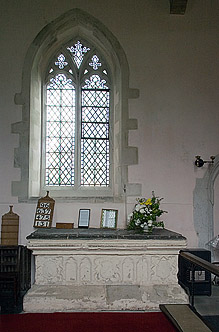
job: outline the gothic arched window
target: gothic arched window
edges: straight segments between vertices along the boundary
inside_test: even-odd
[[[110,133],[110,83],[109,70],[103,57],[94,47],[87,42],[77,39],[62,46],[52,59],[48,67],[45,83],[44,137],[43,176],[43,181],[45,186],[73,186],[76,190],[80,187],[109,187],[110,183],[111,144]]]
[[[128,166],[138,163],[137,147],[129,146],[129,131],[137,129],[137,120],[129,118],[128,105],[128,98],[138,98],[138,90],[129,88],[129,68],[125,53],[115,36],[100,22],[95,18],[79,9],[75,8],[55,19],[41,30],[29,47],[24,64],[22,86],[22,92],[15,95],[15,103],[22,106],[22,121],[13,124],[11,132],[19,134],[19,147],[15,149],[15,167],[20,167],[21,173],[20,181],[12,181],[12,192],[21,202],[32,201],[42,195],[49,189],[50,196],[58,199],[94,202],[124,202],[126,196],[139,196],[141,192],[141,184],[135,183],[129,183],[128,172]]]

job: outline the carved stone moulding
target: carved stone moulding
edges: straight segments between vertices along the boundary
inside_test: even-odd
[[[147,255],[143,254],[127,256],[128,255],[112,255],[108,254],[100,255],[95,254],[89,255],[75,254],[70,256],[66,255],[51,256],[41,255],[36,257],[36,266],[35,283],[39,285],[45,285],[49,284],[56,285],[123,285],[127,284],[134,285],[147,285],[160,284],[177,283],[176,277],[177,271],[177,255],[164,255],[161,253]]]

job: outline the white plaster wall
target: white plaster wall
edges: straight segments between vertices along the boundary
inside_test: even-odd
[[[142,183],[142,196],[148,196],[154,189],[156,194],[164,198],[164,207],[169,213],[164,216],[167,228],[181,233],[187,237],[189,246],[197,246],[197,238],[193,223],[193,192],[197,178],[204,176],[206,168],[200,169],[194,167],[194,156],[199,154],[205,159],[218,154],[219,97],[218,93],[219,79],[219,42],[218,38],[219,24],[218,16],[219,4],[218,0],[189,0],[185,16],[169,15],[169,0],[152,1],[148,0],[108,0],[67,0],[63,1],[41,0],[35,1],[27,0],[1,1],[0,38],[1,48],[0,61],[0,216],[8,211],[8,204],[14,204],[14,211],[20,215],[20,243],[25,243],[25,238],[32,230],[36,204],[18,203],[17,198],[11,196],[11,181],[20,181],[20,170],[13,167],[13,158],[14,150],[19,144],[17,135],[11,134],[11,124],[21,120],[21,107],[14,104],[14,94],[21,92],[22,69],[25,55],[30,44],[44,26],[65,12],[76,7],[80,8],[97,18],[116,36],[125,51],[130,67],[130,87],[140,89],[140,97],[129,102],[130,118],[138,118],[138,130],[133,130],[129,137],[129,144],[139,148],[139,164],[129,167],[129,182]],[[100,220],[100,211],[102,207],[119,208],[119,227],[124,227],[125,223],[124,205],[99,203],[93,204],[62,203],[58,202],[55,209],[54,222],[77,222],[79,208],[88,207],[92,209],[91,226],[98,227]],[[134,198],[128,198],[128,213],[133,208]]]

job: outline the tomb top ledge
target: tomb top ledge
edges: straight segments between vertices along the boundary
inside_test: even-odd
[[[27,237],[28,240],[35,239],[55,239],[59,240],[66,239],[66,240],[71,239],[77,240],[78,239],[85,239],[89,240],[96,239],[112,239],[143,240],[147,239],[160,240],[186,240],[186,238],[180,234],[166,229],[155,228],[151,234],[145,233],[140,233],[132,230],[118,229],[91,228],[87,229],[78,228],[72,229],[65,229],[49,228],[47,229],[39,228],[29,235]]]

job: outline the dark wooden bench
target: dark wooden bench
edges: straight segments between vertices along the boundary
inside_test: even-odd
[[[17,246],[5,246],[0,245],[0,301],[1,313],[12,312],[18,312],[18,306],[20,312],[22,309],[22,300],[24,295],[31,286],[31,251],[24,246],[19,245]]]

